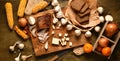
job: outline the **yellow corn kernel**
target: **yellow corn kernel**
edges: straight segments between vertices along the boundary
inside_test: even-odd
[[[39,3],[35,5],[32,9],[32,13],[34,13],[39,12],[37,11],[44,9],[47,5],[48,7],[48,2],[44,1],[40,1]]]
[[[19,5],[17,14],[19,17],[23,17],[25,9],[25,8],[27,1],[28,0],[20,0],[20,4]]]
[[[17,34],[23,38],[24,39],[28,39],[28,35],[25,33],[20,29],[19,29],[17,25],[14,27],[14,29],[17,33]]]
[[[12,4],[9,2],[8,1],[5,5],[6,13],[8,25],[10,29],[13,29],[14,23],[13,17],[13,13]]]

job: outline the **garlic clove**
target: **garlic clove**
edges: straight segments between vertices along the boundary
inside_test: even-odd
[[[97,32],[100,32],[100,28],[101,30],[100,26],[97,26],[93,29]]]
[[[69,42],[69,46],[72,47],[72,42]]]
[[[62,11],[58,11],[60,12],[56,13],[56,17],[58,18],[62,18],[64,16]]]
[[[57,0],[53,0],[52,2],[52,6],[55,6],[59,4]]]
[[[28,21],[30,25],[34,25],[36,21],[34,17],[30,16],[28,20]]]
[[[81,30],[75,30],[75,34],[76,36],[80,36],[81,32]]]
[[[53,19],[53,24],[55,24],[59,21],[58,20],[55,16]]]
[[[57,12],[59,12],[61,9],[60,5],[58,5],[54,7],[54,11]]]
[[[62,25],[63,25],[67,24],[67,20],[64,18],[62,18],[61,21]]]
[[[112,22],[113,21],[113,17],[110,15],[106,15],[105,18],[106,21],[111,21]]]
[[[68,41],[71,39],[68,37],[66,37],[65,40]]]
[[[66,26],[67,30],[72,30],[72,28],[73,28],[71,24],[69,24]]]
[[[68,35],[68,33],[65,33],[64,36],[67,37]]]
[[[59,33],[58,36],[61,37],[62,37],[62,33]]]
[[[100,14],[102,14],[104,10],[103,7],[98,7],[97,10]]]
[[[25,48],[24,47],[24,45],[25,44],[22,43],[18,44],[18,48],[21,49]]]
[[[104,17],[102,16],[100,16],[99,19],[102,24],[104,21]]]
[[[92,35],[93,34],[89,31],[88,30],[85,34],[86,37],[91,37]]]
[[[45,49],[48,50],[48,42],[46,42],[45,45]]]

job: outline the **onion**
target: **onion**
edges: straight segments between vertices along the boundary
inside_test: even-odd
[[[110,41],[106,38],[100,38],[99,41],[98,41],[100,46],[103,47],[107,47],[109,42]]]
[[[111,37],[117,32],[118,28],[118,26],[114,23],[109,23],[106,27],[105,32],[106,36]]]
[[[21,27],[25,27],[27,24],[27,20],[24,18],[20,18],[18,21],[18,22]]]

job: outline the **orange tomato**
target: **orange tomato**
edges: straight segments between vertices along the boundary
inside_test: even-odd
[[[111,53],[111,48],[109,47],[104,47],[102,50],[102,54],[105,56],[109,56]]]
[[[93,48],[92,44],[88,43],[86,43],[85,45],[84,43],[83,49],[85,53],[91,53]]]

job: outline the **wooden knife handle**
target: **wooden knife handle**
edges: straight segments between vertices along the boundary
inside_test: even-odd
[[[60,56],[55,55],[57,56],[55,56],[49,60],[47,61],[54,61]]]

